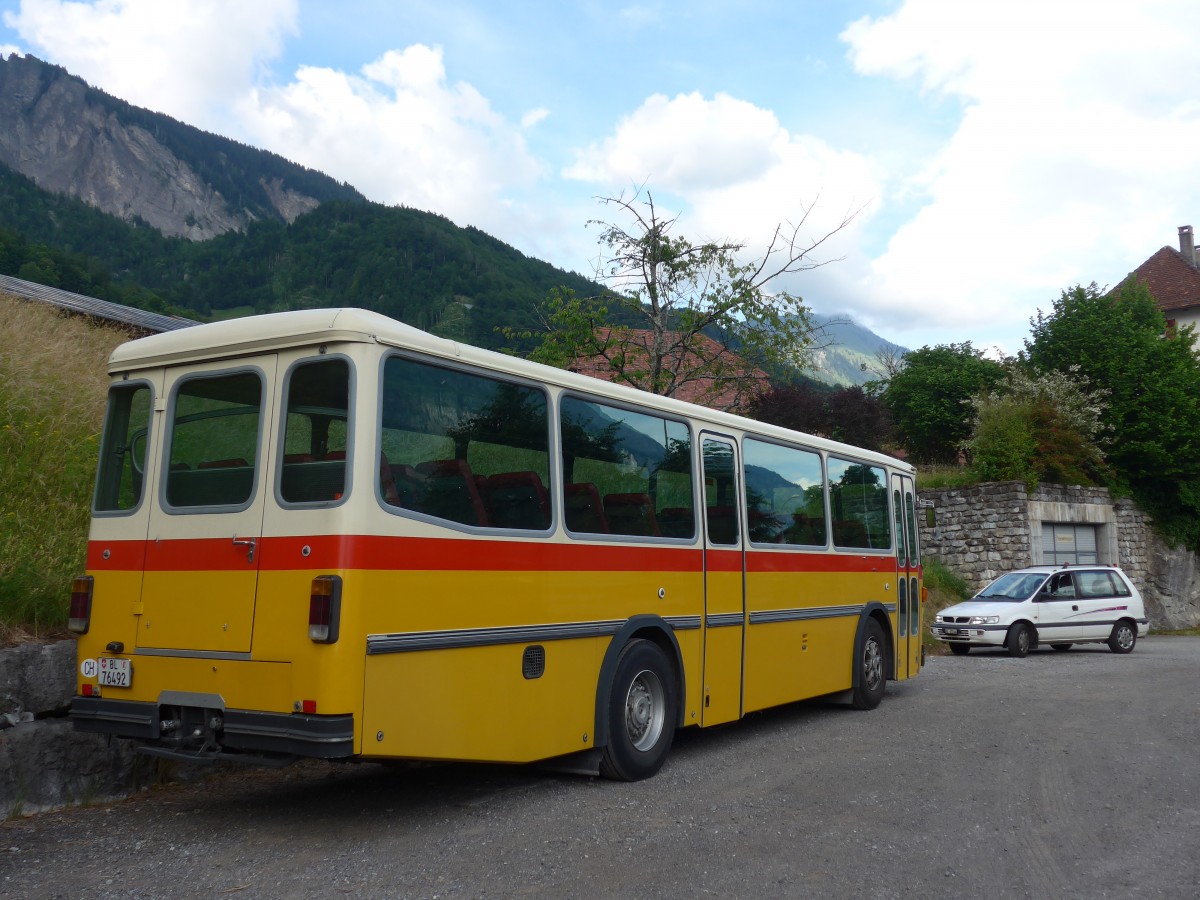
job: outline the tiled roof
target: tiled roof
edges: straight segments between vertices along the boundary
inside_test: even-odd
[[[716,341],[704,335],[697,335],[700,353],[688,352],[684,358],[689,368],[694,368],[704,359],[711,359],[723,355],[731,359],[733,366],[749,370],[733,384],[729,379],[722,379],[723,384],[713,377],[702,377],[680,384],[673,396],[677,399],[717,409],[740,412],[752,395],[769,387],[769,375],[732,354]],[[577,358],[569,370],[611,382],[618,380],[605,357],[595,356]],[[631,329],[626,332],[629,343],[625,348],[626,358],[637,364],[639,355],[644,359],[649,355],[646,350],[652,338],[652,331]],[[607,342],[611,336],[611,329],[598,329],[596,335],[600,342]],[[680,361],[677,357],[671,364],[676,372],[680,367]],[[747,391],[746,380],[754,382]]]
[[[1144,282],[1161,309],[1165,311],[1186,309],[1200,305],[1200,270],[1188,263],[1179,251],[1169,246],[1164,246],[1138,267],[1131,275]]]

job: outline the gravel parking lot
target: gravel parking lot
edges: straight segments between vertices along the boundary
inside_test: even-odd
[[[1200,638],[1151,637],[1125,657],[1098,646],[1036,653],[1021,661],[996,652],[933,658],[918,680],[890,687],[881,708],[864,713],[817,702],[762,713],[718,730],[682,732],[663,772],[647,782],[619,784],[532,768],[300,764],[280,771],[238,770],[189,784],[163,785],[126,802],[14,819],[0,825],[0,897],[249,897],[668,896],[959,897],[1200,897]]]

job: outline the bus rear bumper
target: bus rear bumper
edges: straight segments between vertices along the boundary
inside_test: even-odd
[[[337,715],[289,714],[228,709],[224,710],[76,696],[71,704],[71,717],[76,731],[106,734],[140,741],[139,751],[152,755],[192,761],[233,760],[255,763],[274,764],[304,757],[332,759],[354,756],[354,717],[350,714]]]

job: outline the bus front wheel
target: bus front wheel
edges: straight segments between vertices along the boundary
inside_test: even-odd
[[[663,651],[651,641],[639,639],[630,642],[623,650],[617,664],[607,711],[609,737],[600,765],[601,774],[613,780],[634,781],[650,777],[660,769],[672,744],[676,722],[676,694],[672,669]]]

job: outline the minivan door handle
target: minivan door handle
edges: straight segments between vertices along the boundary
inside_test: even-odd
[[[256,540],[252,538],[238,538],[235,535],[231,543],[235,546],[248,547],[248,553],[247,562],[254,562],[254,554],[256,546]]]

